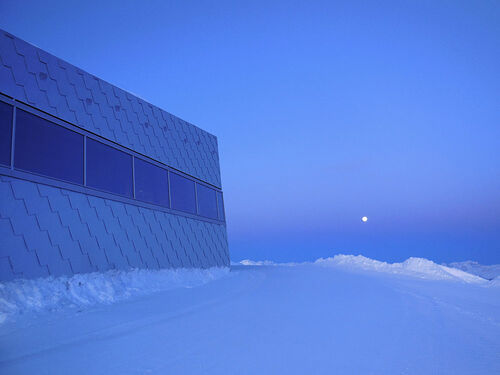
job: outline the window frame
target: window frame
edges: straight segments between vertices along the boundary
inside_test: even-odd
[[[174,210],[187,213],[196,214],[197,216],[204,217],[200,215],[198,213],[198,199],[197,194],[196,181],[195,181],[184,176],[178,173],[169,171],[169,188],[170,200],[171,208]],[[171,183],[172,180],[171,175],[174,174],[191,182],[192,182],[193,189],[194,207],[193,206],[194,210],[193,212],[189,211],[186,211],[179,208],[174,208],[174,204],[172,184]]]
[[[196,195],[196,183],[213,189],[217,192],[222,192],[220,187],[213,185],[181,171],[175,168],[155,160],[121,145],[57,117],[53,116],[34,107],[0,93],[0,101],[13,106],[13,122],[11,136],[11,159],[10,166],[6,165],[0,164],[0,175],[8,176],[81,193],[146,208],[217,224],[225,225],[225,219],[212,219],[204,216],[198,215],[198,203]],[[84,176],[82,185],[64,180],[14,168],[16,123],[16,115],[17,109],[20,109],[77,133],[83,136],[83,170]],[[87,138],[91,139],[112,147],[129,155],[132,157],[132,176],[133,194],[130,198],[119,194],[101,190],[87,186],[87,160],[86,149]],[[134,173],[135,157],[161,168],[167,171],[168,179],[168,198],[170,207],[166,207],[161,205],[140,200],[135,198],[135,177]],[[195,188],[195,201],[196,213],[192,214],[184,211],[177,210],[172,208],[170,178],[170,173],[174,173],[194,182]]]
[[[141,158],[137,158],[133,157],[133,184],[134,196],[137,200],[150,203],[159,206],[171,208],[171,204],[170,181],[169,171]],[[148,164],[163,171],[165,174],[166,192],[166,197],[165,195],[166,200],[165,204],[157,203],[152,201],[137,197],[137,181],[138,183],[137,174],[137,162],[142,163]]]
[[[16,107],[11,103],[9,103],[5,101],[1,101],[2,104],[11,107],[11,115],[10,132],[10,136],[9,138],[10,142],[7,141],[6,144],[10,143],[9,148],[9,150],[8,163],[2,163],[0,160],[0,166],[8,166],[12,165],[13,160],[13,150],[14,144],[13,146],[14,138],[13,136],[14,132],[14,125],[16,121],[15,115],[16,111]]]
[[[196,183],[196,187],[197,207],[197,211],[198,215],[214,219],[218,219],[219,215],[218,204],[217,192],[215,189]],[[213,203],[215,204],[214,209],[215,209],[215,213],[214,217],[208,216],[200,213],[200,203],[198,187],[200,186],[210,190],[213,192],[213,196],[214,200]]]
[[[222,191],[220,190],[216,190],[217,210],[217,215],[219,220],[225,222],[226,215],[225,211],[224,200],[224,196]],[[221,219],[220,215],[221,211],[223,216]],[[219,201],[219,196],[220,198],[220,202]],[[220,204],[220,208],[219,206],[219,202]]]
[[[81,138],[81,148],[82,146],[81,155],[81,173],[81,178],[82,184],[78,182],[70,180],[65,178],[52,176],[48,173],[44,173],[39,171],[35,171],[20,167],[16,167],[15,152],[11,152],[11,161],[13,169],[14,169],[37,175],[43,176],[57,180],[79,185],[83,185],[85,181],[84,161],[85,155],[83,149],[85,142],[85,136],[78,132],[61,125],[53,121],[30,111],[28,111],[22,108],[18,108],[15,112],[16,112],[15,118],[16,130],[13,129],[13,133],[16,132],[16,137],[10,136],[14,139],[12,148],[19,148],[17,143],[19,139],[18,135],[19,127],[18,121],[19,117],[19,110],[24,112],[32,116],[37,117],[48,123],[43,125],[49,128],[53,126],[56,128],[61,128],[65,131],[73,133],[72,136],[76,135]],[[59,129],[55,131],[59,131]]]
[[[102,191],[105,191],[109,193],[130,198],[135,198],[135,191],[134,160],[133,156],[120,150],[115,147],[105,144],[95,139],[89,138],[92,142],[85,141],[85,180],[85,185],[86,187]],[[130,192],[125,193],[121,193],[105,188],[101,186],[90,186],[88,179],[88,158],[89,154],[88,152],[89,144],[93,143],[100,145],[96,147],[104,146],[99,152],[106,151],[117,152],[116,156],[117,155],[123,156],[124,155],[129,159],[125,161],[130,165],[128,166],[130,175],[125,177],[131,178],[129,181],[130,185]]]

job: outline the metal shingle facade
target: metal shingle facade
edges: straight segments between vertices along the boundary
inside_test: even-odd
[[[216,223],[96,196],[10,176],[4,174],[0,179],[0,280],[8,280],[19,277],[29,278],[128,268],[205,267],[230,265],[225,223]],[[20,102],[27,104],[56,117],[219,188],[221,184],[216,137],[152,105],[5,32],[0,30],[0,92]]]
[[[126,147],[216,186],[221,187],[217,141],[216,137],[147,102],[96,77],[5,32],[0,30],[0,89],[2,93]]]

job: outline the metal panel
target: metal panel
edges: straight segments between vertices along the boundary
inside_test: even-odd
[[[71,275],[75,273],[102,271],[110,269],[229,266],[229,256],[225,222],[176,212],[171,209],[97,191],[89,188],[15,170],[8,166],[0,167],[0,281],[18,278],[32,278],[48,276]],[[105,137],[101,141],[123,150],[138,158],[197,179],[196,183],[221,188],[216,137],[25,42],[0,29],[0,94],[7,95],[2,100],[38,114],[38,110],[45,112],[47,118],[71,129],[80,129],[85,138]]]
[[[0,92],[19,100],[101,136],[216,186],[221,186],[216,137],[185,121],[148,103],[25,42],[0,29]]]
[[[134,268],[199,267],[228,266],[229,262],[226,228],[223,224],[212,223],[119,202],[0,175],[0,234],[2,241],[0,248],[1,280],[47,276],[70,275],[74,273]]]

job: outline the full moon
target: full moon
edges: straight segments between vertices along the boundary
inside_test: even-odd
[[[367,222],[368,218],[365,216],[363,217],[362,218],[361,220],[364,222]]]

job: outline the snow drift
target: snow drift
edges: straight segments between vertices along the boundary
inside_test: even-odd
[[[437,264],[429,260],[421,258],[410,258],[403,262],[399,263],[388,263],[375,260],[359,255],[358,256],[348,255],[337,255],[331,258],[320,258],[314,263],[323,266],[340,266],[361,269],[367,271],[371,271],[389,273],[434,280],[451,280],[479,284],[487,284],[486,280],[478,276],[473,275],[461,270]]]
[[[444,265],[446,266],[456,268],[471,274],[476,275],[489,280],[492,280],[500,276],[500,264],[492,265],[482,265],[477,262],[473,261],[465,261],[463,262],[455,262]]]
[[[191,288],[228,275],[229,268],[211,268],[209,269],[178,269],[152,270],[136,269],[128,271],[109,271],[102,273],[79,274],[69,277],[52,277],[29,280],[20,279],[10,282],[0,283],[0,323],[4,321],[10,316],[34,312],[47,312],[74,307],[87,307],[98,304],[109,304],[136,296],[144,295],[176,288]]]
[[[486,281],[494,278],[485,278],[475,272],[469,272],[458,267],[437,264],[427,259],[412,257],[401,263],[389,263],[368,258],[361,255],[348,255],[340,254],[327,258],[320,258],[312,263],[308,262],[300,263],[277,263],[267,260],[262,261],[242,260],[238,264],[245,266],[291,266],[311,264],[320,266],[331,267],[337,267],[345,269],[368,271],[369,272],[380,272],[434,280],[450,280],[476,284],[491,285],[496,283]],[[488,266],[482,266],[475,262],[468,262],[476,264],[476,269],[486,270],[487,268],[491,274],[495,273],[500,267],[500,265]]]

